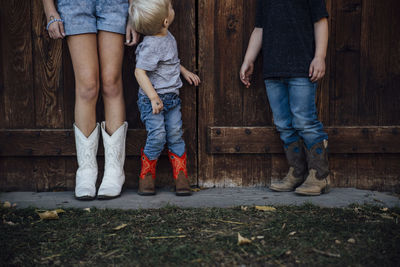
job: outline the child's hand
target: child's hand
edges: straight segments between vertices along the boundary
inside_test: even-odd
[[[240,78],[242,82],[246,87],[247,88],[249,88],[251,84],[250,82],[254,69],[254,63],[244,61],[240,70]]]
[[[161,99],[160,99],[158,95],[153,99],[151,99],[151,103],[153,112],[153,114],[159,114],[163,109],[163,103]]]
[[[324,77],[325,73],[326,66],[325,63],[325,59],[320,57],[315,57],[311,63],[310,65],[309,72],[310,81],[314,83],[320,80]]]
[[[186,72],[182,72],[183,77],[188,81],[190,85],[193,85],[198,86],[201,82],[200,78],[195,74],[189,71],[184,71]]]
[[[133,29],[130,22],[128,22],[126,28],[126,40],[125,45],[130,46],[136,45],[138,43],[140,35]]]

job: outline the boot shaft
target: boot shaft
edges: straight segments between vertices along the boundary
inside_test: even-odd
[[[170,151],[168,151],[168,156],[172,166],[173,170],[173,176],[175,180],[177,179],[180,172],[184,172],[183,173],[186,178],[188,177],[187,170],[187,156],[186,152],[180,157],[172,152]]]
[[[329,168],[328,153],[328,142],[327,140],[323,140],[322,142],[316,144],[309,149],[305,148],[308,166],[309,171],[310,170],[315,170],[316,172],[316,178],[318,179],[322,179],[326,178],[329,174],[330,172]]]
[[[104,147],[105,159],[105,169],[116,168],[123,168],[125,159],[125,155],[126,137],[128,126],[126,122],[119,128],[110,136],[106,131],[105,122],[101,122],[101,128]]]
[[[156,179],[156,169],[157,159],[153,160],[148,159],[148,158],[143,151],[143,148],[141,151],[141,172],[139,176],[142,180],[143,179],[147,176],[146,175],[150,173],[153,179]]]
[[[302,139],[297,140],[299,141],[294,142],[289,145],[284,147],[285,154],[289,165],[289,166],[294,168],[293,175],[296,177],[300,177],[304,176],[307,171],[307,167],[305,151],[304,146]]]
[[[97,160],[96,155],[97,157],[98,146],[100,133],[99,128],[99,124],[97,123],[95,128],[89,136],[90,137],[86,137],[77,126],[76,124],[73,125],[75,138],[76,152],[78,164],[79,168],[83,169],[90,168],[97,169]]]

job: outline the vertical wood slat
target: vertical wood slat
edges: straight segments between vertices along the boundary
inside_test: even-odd
[[[64,122],[63,93],[61,82],[62,66],[62,40],[50,40],[46,27],[46,20],[43,8],[42,1],[36,0],[32,2],[32,24],[33,46],[34,89],[35,93],[36,128],[64,128]]]
[[[5,106],[5,93],[4,82],[3,55],[7,51],[3,50],[3,45],[1,39],[0,41],[0,128],[8,128],[9,126],[9,122],[7,117],[6,119]],[[0,11],[0,36],[5,36],[3,32],[3,22],[1,18],[3,15],[1,9]]]
[[[184,66],[190,71],[196,73],[196,0],[186,0],[184,1],[174,2],[174,7],[176,11],[176,17],[174,22],[171,26],[170,30],[176,39],[178,46],[179,57],[183,66]],[[191,184],[197,184],[197,118],[197,86],[191,85],[182,77],[183,86],[180,90],[180,97],[182,101],[181,108],[184,132],[184,137],[188,159],[187,163]]]
[[[198,101],[199,106],[198,111],[199,116],[198,119],[198,146],[199,168],[198,167],[199,183],[200,186],[212,186],[216,184],[216,177],[214,175],[213,167],[214,157],[208,154],[206,150],[207,142],[207,125],[214,125],[214,89],[216,78],[216,71],[214,63],[215,61],[215,49],[214,36],[215,28],[212,26],[215,25],[215,2],[208,0],[198,0],[198,13],[199,23],[198,27],[199,31],[199,51],[199,72],[202,82],[199,88]]]
[[[243,122],[241,126],[266,125],[272,126],[272,113],[269,106],[262,72],[263,68],[262,66],[263,62],[262,51],[261,51],[255,63],[254,72],[252,76],[251,87],[247,89],[240,81],[238,90],[243,91]],[[255,17],[254,12],[257,7],[257,1],[251,0],[244,2],[243,13],[243,28],[242,53],[240,59],[243,61],[251,35],[254,29],[255,23]],[[239,73],[239,69],[235,70],[229,70],[234,72]]]
[[[357,120],[357,113],[358,97],[357,92],[360,86],[359,81],[359,65],[354,62],[359,62],[360,58],[361,13],[362,0],[337,0],[333,1],[336,12],[335,35],[335,84],[333,89],[332,87],[331,102],[330,111],[331,115],[330,122],[331,125],[354,125]]]
[[[33,87],[32,44],[31,27],[32,23],[31,12],[31,1],[1,0],[0,17],[1,32],[4,38],[1,38],[2,45],[2,63],[4,83],[3,91],[5,116],[10,128],[15,128],[34,127],[35,123],[35,116]]]
[[[391,10],[390,23],[386,23],[385,26],[388,27],[388,24],[391,30],[391,35],[389,39],[389,49],[385,52],[389,53],[389,57],[387,61],[387,68],[389,76],[388,78],[389,80],[387,86],[382,94],[381,98],[382,102],[381,116],[380,121],[382,125],[391,125],[400,124],[399,113],[400,115],[400,94],[399,90],[400,80],[400,38],[398,30],[400,29],[400,1],[394,0],[389,0],[389,7]]]
[[[333,60],[333,56],[335,49],[335,17],[336,15],[333,8],[333,4],[334,0],[327,0],[326,5],[329,16],[328,21],[329,33],[329,37],[328,48],[326,58],[326,72],[325,76],[318,86],[316,103],[317,107],[318,117],[325,127],[326,126],[330,125],[330,112],[329,114],[330,106],[330,90],[334,75],[334,67],[332,66]]]
[[[360,69],[360,78],[361,86],[359,96],[358,114],[359,118],[358,123],[365,125],[380,125],[379,119],[382,106],[386,104],[381,102],[381,95],[388,86],[389,78],[387,74],[389,66],[385,63],[389,60],[389,53],[388,49],[391,27],[387,27],[387,19],[391,17],[390,6],[388,6],[389,0],[384,1],[364,0],[362,8],[362,14],[361,48]]]

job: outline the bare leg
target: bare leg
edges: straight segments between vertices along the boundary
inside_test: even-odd
[[[96,103],[98,98],[99,88],[99,63],[97,49],[97,41],[96,34],[82,34],[80,35],[69,36],[67,39],[73,65],[75,77],[76,94],[75,103],[75,122],[77,126],[86,137],[90,135],[96,126]]]
[[[99,31],[98,36],[99,53],[102,84],[102,93],[104,101],[106,126],[106,130],[109,135],[111,135],[122,125],[126,118],[125,109],[125,105],[123,93],[122,72],[122,66],[124,50],[124,36],[120,34],[103,31]]]

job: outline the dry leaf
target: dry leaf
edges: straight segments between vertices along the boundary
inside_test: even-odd
[[[17,225],[18,224],[11,221],[7,221],[3,219],[3,223],[8,225],[13,226]]]
[[[112,229],[114,230],[120,230],[126,227],[128,225],[126,224],[122,224],[114,228]]]
[[[82,210],[89,212],[91,212],[91,209],[89,208],[85,208]]]
[[[243,211],[247,211],[248,209],[248,207],[246,206],[241,206],[241,210]]]
[[[198,192],[202,190],[199,188],[191,188],[192,193],[193,192]]]
[[[291,254],[292,253],[291,250],[289,250],[285,252],[285,256],[286,254],[287,256]]]
[[[239,232],[238,234],[238,245],[242,245],[251,243],[252,241],[246,238],[241,236]]]
[[[3,207],[6,208],[11,208],[11,203],[7,201],[5,203],[4,201]]]
[[[55,211],[58,213],[56,214],[65,213],[66,211],[62,209],[56,209]]]
[[[349,238],[347,241],[348,243],[355,244],[356,242],[357,241],[353,238]]]
[[[257,239],[264,239],[264,236],[257,236]]]
[[[15,208],[17,205],[17,203],[15,203],[11,205],[13,206],[11,207]]]
[[[255,237],[251,237],[251,239],[253,242],[256,238]]]
[[[276,211],[276,208],[269,206],[255,206],[255,208],[256,210],[267,211],[273,212]]]
[[[39,213],[38,214],[42,220],[48,220],[55,219],[59,219],[59,218],[58,214],[56,210],[52,210],[54,211],[47,211]]]
[[[381,210],[385,212],[389,210],[388,209],[386,206],[385,208],[381,208]]]
[[[286,223],[284,223],[281,228],[282,230],[286,227]]]
[[[296,234],[296,231],[292,231],[294,232],[291,232],[287,235],[292,236]]]
[[[339,240],[335,240],[335,244],[341,244],[341,241]]]

